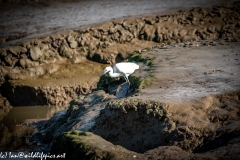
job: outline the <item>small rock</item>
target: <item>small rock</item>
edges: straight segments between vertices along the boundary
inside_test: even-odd
[[[60,56],[67,58],[71,58],[72,52],[72,51],[67,45],[66,43],[65,45],[63,45],[59,48],[59,52]]]
[[[42,55],[43,57],[43,54],[39,47],[31,47],[30,50],[30,57],[35,61],[37,61]]]
[[[75,40],[73,36],[69,36],[67,40],[71,48],[74,49],[78,47],[78,42],[76,41]]]
[[[26,53],[27,51],[27,49],[23,47],[19,46],[11,46],[11,48],[9,48],[9,51],[13,54],[17,56],[21,54],[22,53]]]
[[[34,64],[30,59],[26,58],[23,58],[19,60],[20,67],[21,67],[25,69],[31,67],[35,66],[34,65]]]
[[[77,48],[78,44],[78,42],[77,41],[73,41],[70,43],[70,47],[73,49]]]

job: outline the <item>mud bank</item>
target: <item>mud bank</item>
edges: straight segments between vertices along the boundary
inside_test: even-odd
[[[7,99],[8,98],[3,97],[0,93],[0,121],[1,121],[3,117],[7,114],[12,107]]]
[[[94,158],[100,159],[107,156],[111,159],[125,158],[136,159],[162,159],[167,158],[178,159],[217,158],[238,159],[240,154],[238,149],[240,132],[239,109],[240,96],[239,92],[235,92],[218,95],[214,95],[201,99],[193,104],[188,105],[180,104],[177,105],[163,102],[143,100],[135,98],[130,99],[128,98],[116,101],[113,96],[108,95],[102,91],[98,91],[76,100],[72,102],[68,110],[60,112],[49,120],[36,125],[40,129],[37,135],[32,137],[33,142],[41,140],[42,145],[37,148],[46,151],[51,150],[51,153],[58,154],[62,152],[66,153],[66,157],[84,157],[89,159]],[[61,147],[60,143],[70,146],[68,147]]]
[[[24,40],[28,40],[35,37],[45,36],[47,35],[65,30],[69,30],[83,28],[89,26],[93,26],[97,23],[101,23],[111,21],[115,19],[126,18],[138,16],[140,17],[157,13],[162,14],[177,12],[180,9],[189,9],[193,7],[204,7],[226,3],[224,0],[203,0],[199,1],[195,0],[191,1],[186,0],[182,0],[171,2],[167,0],[150,0],[152,1],[144,0],[139,1],[137,0],[127,0],[117,1],[101,0],[103,1],[95,0],[88,1],[86,0],[2,0],[0,7],[1,13],[0,17],[1,21],[0,29],[0,43],[11,44],[14,40],[19,42]],[[234,0],[230,0],[226,1],[231,4]]]
[[[240,78],[239,74],[239,59],[240,53],[239,42],[228,42],[228,39],[225,40],[221,39],[213,42],[209,41],[204,41],[188,43],[179,43],[175,46],[169,45],[144,51],[135,53],[135,58],[141,56],[142,59],[151,59],[155,57],[151,63],[151,67],[140,70],[135,76],[144,75],[144,72],[150,73],[152,77],[150,86],[140,89],[131,96],[119,100],[116,96],[104,92],[100,90],[87,95],[82,95],[78,98],[72,101],[68,110],[60,112],[54,116],[49,121],[45,121],[35,125],[39,129],[39,133],[32,137],[32,141],[36,143],[40,141],[42,145],[35,148],[36,151],[40,150],[49,151],[52,153],[66,152],[69,156],[84,156],[92,158],[97,158],[109,156],[113,159],[123,158],[136,159],[192,159],[201,158],[212,159],[216,158],[233,159],[238,159],[240,154],[238,150],[240,133],[239,120],[240,87],[239,82]],[[71,146],[71,151],[59,145],[60,141],[65,144]],[[95,141],[100,143],[96,145],[92,144]],[[99,146],[105,146],[99,150]]]
[[[240,33],[239,25],[239,2],[234,3],[221,6],[216,6],[212,8],[195,8],[191,10],[183,11],[167,15],[155,15],[142,18],[135,18],[112,21],[98,25],[79,30],[68,31],[53,35],[35,39],[21,44],[14,44],[17,46],[8,46],[1,48],[2,66],[8,66],[25,68],[41,65],[38,63],[47,63],[47,60],[53,60],[59,56],[68,59],[80,56],[83,56],[95,61],[112,64],[122,58],[126,58],[128,53],[144,48],[145,46],[149,46],[146,41],[134,42],[135,39],[151,41],[159,43],[174,43],[207,39],[215,39],[225,37],[238,37]],[[25,62],[19,63],[21,58],[25,59]]]
[[[96,77],[90,78],[91,84],[83,84],[86,81],[80,77],[78,77],[82,84],[76,83],[70,86],[63,82],[62,84],[58,83],[63,89],[44,84],[45,82],[55,78],[47,75],[59,74],[56,81],[64,81],[62,78],[68,78],[71,82],[71,76],[68,71],[61,74],[61,66],[68,64],[75,64],[76,68],[80,64],[87,64],[86,58],[96,62],[113,64],[125,60],[133,51],[140,51],[145,48],[155,46],[162,47],[166,44],[170,44],[202,40],[213,40],[225,37],[231,37],[230,41],[239,41],[235,38],[239,36],[240,32],[239,15],[239,2],[210,8],[196,8],[167,15],[155,15],[142,18],[135,18],[112,21],[83,29],[68,31],[52,35],[39,38],[25,42],[18,43],[11,46],[5,46],[0,49],[1,64],[0,69],[2,74],[0,76],[1,83],[8,81],[7,88],[3,88],[2,91],[12,104],[25,105],[29,98],[24,99],[20,99],[20,93],[18,89],[25,89],[36,102],[31,102],[30,104],[34,103],[39,104],[58,104],[65,103],[64,101],[75,97],[76,94],[83,93],[89,93],[96,83]],[[44,85],[40,87],[36,85],[31,89],[27,89],[29,85],[26,86],[22,80],[37,79],[42,77],[46,80],[37,80],[35,84],[40,83]],[[100,75],[103,66],[99,66],[94,73]],[[54,100],[59,95],[64,98],[59,102]],[[11,90],[16,88],[16,94],[12,94]],[[18,81],[18,85],[13,84],[15,80]],[[87,72],[92,72],[90,68]],[[86,66],[85,68],[80,71],[86,70]],[[51,95],[54,94],[53,99]],[[49,90],[47,89],[53,87]]]
[[[219,147],[231,139],[239,137],[239,127],[235,124],[239,124],[239,117],[237,113],[239,98],[238,100],[239,93],[231,93],[224,95],[217,95],[213,97],[211,102],[206,106],[195,104],[195,106],[185,106],[162,103],[155,101],[144,101],[139,99],[114,101],[107,104],[106,109],[101,111],[100,115],[96,121],[96,125],[91,130],[92,132],[115,144],[117,144],[134,151],[142,153],[154,148],[161,146],[177,146],[188,152],[205,152],[211,149],[215,146]],[[176,111],[180,108],[188,108],[188,107],[192,109],[192,113],[188,112],[191,116],[187,115],[184,110],[183,112]],[[228,106],[225,108],[220,108],[217,112],[214,106]],[[200,111],[202,116],[199,116],[199,109]],[[231,103],[227,104],[227,101],[231,101]],[[198,116],[198,122],[195,121]],[[204,99],[200,101],[207,101]],[[207,144],[203,144],[207,141]],[[205,107],[206,110],[202,109]]]
[[[121,158],[138,159],[194,159],[201,158],[212,159],[216,158],[231,159],[239,159],[239,147],[240,125],[239,108],[240,98],[239,37],[239,2],[222,6],[216,6],[209,9],[196,8],[188,11],[182,11],[169,15],[157,15],[141,18],[135,18],[110,22],[80,30],[76,30],[40,38],[27,42],[1,48],[1,56],[2,83],[1,90],[9,100],[10,103],[30,103],[29,99],[21,99],[22,89],[26,89],[29,93],[28,97],[39,103],[64,104],[72,99],[68,109],[59,112],[49,119],[32,124],[39,130],[30,140],[35,146],[32,151],[57,153],[61,154],[65,152],[68,158],[82,157],[99,159],[104,158],[117,159]],[[115,95],[101,90],[93,91],[92,88],[96,87],[100,74],[105,66],[97,62],[114,64],[127,58],[138,61],[141,66],[135,75],[143,80],[144,86],[126,98],[120,99]],[[89,59],[96,61],[88,67]],[[91,73],[93,77],[87,77]],[[82,85],[86,88],[81,90]],[[68,145],[70,149],[63,146]],[[84,86],[87,82],[88,86]]]
[[[80,94],[86,94],[90,92],[94,87],[95,89],[99,78],[100,73],[104,69],[104,65],[97,63],[89,61],[85,61],[80,64],[63,64],[59,65],[59,70],[51,74],[47,74],[36,79],[31,78],[23,80],[10,80],[5,82],[1,85],[1,89],[4,97],[7,97],[10,102],[13,106],[21,106],[26,105],[24,106],[39,105],[57,105],[59,106],[68,105],[71,100],[76,97]]]

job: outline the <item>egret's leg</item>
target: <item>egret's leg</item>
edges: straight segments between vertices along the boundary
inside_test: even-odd
[[[125,76],[123,76],[126,82],[128,82]]]
[[[128,82],[129,84],[129,81],[126,75],[123,76],[127,83]]]
[[[129,83],[126,94],[127,96],[129,88],[130,87],[130,83],[128,79],[128,77],[125,73],[124,76],[123,76],[127,83],[128,82]]]
[[[129,82],[128,76],[124,75],[126,76],[124,76],[126,80],[129,84],[128,88],[129,90],[130,84],[130,80]]]
[[[126,75],[124,76],[127,83],[129,83],[126,94],[127,96],[129,88],[130,87],[130,83],[127,76]]]
[[[127,76],[126,77],[127,81],[129,84],[130,87],[130,82]]]

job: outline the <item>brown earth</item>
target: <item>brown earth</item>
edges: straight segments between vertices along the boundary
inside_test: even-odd
[[[89,78],[88,84],[85,84],[86,80],[86,76],[80,76],[79,72],[85,72],[88,74],[94,72],[94,75],[100,75],[103,65],[99,65],[94,67],[80,69],[82,65],[90,63],[86,58],[97,62],[113,64],[122,61],[128,57],[131,52],[140,51],[145,48],[154,46],[163,47],[166,43],[170,44],[208,39],[212,40],[225,37],[233,37],[231,41],[237,41],[235,37],[239,37],[240,32],[239,23],[239,2],[210,8],[196,8],[167,15],[159,15],[149,16],[142,18],[132,18],[112,21],[82,29],[63,32],[49,36],[42,37],[33,39],[26,42],[22,41],[11,46],[5,46],[0,49],[1,64],[0,68],[1,72],[1,83],[5,83],[2,90],[3,94],[9,99],[11,104],[18,105],[26,105],[29,100],[34,99],[27,105],[37,104],[60,104],[67,103],[64,101],[75,97],[77,93],[89,93],[96,83],[96,77]],[[29,81],[33,84],[35,84],[34,89],[26,89],[26,92],[29,92],[31,98],[18,97],[17,88],[33,88],[21,80]],[[56,79],[56,83],[63,86],[64,89],[55,89],[52,79]],[[61,71],[63,66],[68,66],[72,71]],[[56,101],[52,100],[60,95],[59,94],[65,98]],[[78,74],[76,79],[72,78],[72,73]],[[16,95],[10,96],[15,89],[16,87]],[[40,98],[34,93],[39,91]],[[53,87],[48,90],[48,85]],[[28,79],[38,79],[37,81]],[[67,85],[70,81],[71,85]]]
[[[109,22],[79,30],[68,31],[24,42],[14,44],[14,46],[5,46],[1,48],[1,94],[8,99],[11,104],[17,105],[28,104],[33,105],[38,104],[54,104],[61,105],[71,102],[68,110],[58,112],[49,120],[41,121],[35,124],[39,130],[32,138],[33,143],[39,144],[33,151],[43,151],[55,153],[67,151],[70,155],[72,153],[64,147],[58,145],[59,141],[65,142],[69,145],[75,145],[70,137],[66,137],[74,130],[92,131],[84,136],[76,134],[77,138],[87,146],[93,146],[92,141],[96,140],[103,146],[109,146],[102,150],[97,146],[93,147],[85,153],[98,150],[97,154],[104,154],[113,152],[116,157],[118,152],[116,145],[121,145],[121,150],[129,152],[125,158],[136,159],[239,159],[239,133],[240,76],[239,59],[240,53],[239,2],[209,8],[196,8],[165,15],[155,15],[142,18],[134,18]],[[106,93],[102,90],[91,92],[96,86],[101,72],[106,65],[98,63],[99,62],[112,64],[126,59],[132,52],[139,58],[134,60],[149,60],[148,64],[139,62],[140,69],[133,75],[142,79],[141,88],[126,98],[120,99],[116,96]],[[68,132],[65,137],[61,137],[62,132]],[[97,62],[90,62],[89,59],[93,60]],[[123,89],[126,85],[120,85]],[[76,150],[71,150],[76,154]]]
[[[8,99],[13,106],[17,106],[46,105],[57,105],[59,106],[68,105],[71,100],[76,97],[80,94],[85,94],[91,92],[92,88],[96,88],[96,84],[99,78],[100,73],[104,69],[105,65],[98,63],[86,60],[86,61],[79,64],[54,64],[51,66],[56,66],[59,70],[51,74],[46,74],[38,78],[34,79],[30,78],[31,79],[19,80],[13,80],[5,82],[1,87],[3,92],[3,96],[8,97]]]
[[[36,147],[34,151],[42,151],[46,152],[50,150],[52,154],[66,153],[66,157],[80,157],[90,159],[94,157],[99,160],[109,154],[112,159],[187,159],[205,158],[203,159],[238,159],[240,154],[239,151],[239,92],[235,92],[212,96],[200,99],[198,103],[188,104],[173,104],[162,102],[157,100],[142,100],[137,98],[127,98],[119,100],[113,100],[114,96],[110,96],[102,91],[98,91],[93,93],[79,98],[72,103],[67,111],[63,111],[54,116],[48,121],[37,124],[41,129],[33,138],[34,142],[40,141],[43,145]],[[80,134],[73,130],[81,130]],[[62,147],[61,143],[69,147]],[[52,146],[48,142],[53,142]],[[60,134],[67,131],[68,133]],[[91,131],[91,133],[83,131]]]
[[[8,98],[3,97],[0,93],[0,119],[1,121],[3,117],[8,113],[11,108],[12,107],[7,99]]]
[[[150,68],[145,68],[143,64],[139,63],[142,68],[133,75],[140,77],[144,75],[144,79],[150,75],[151,85],[142,89],[130,96],[119,100],[114,96],[108,94],[101,90],[87,95],[83,95],[71,102],[69,109],[53,117],[48,121],[40,123],[41,130],[38,134],[34,136],[33,141],[43,139],[41,149],[51,150],[52,153],[56,153],[65,152],[69,155],[74,156],[85,153],[87,157],[91,151],[97,154],[91,156],[102,157],[108,153],[117,159],[122,156],[132,159],[194,159],[198,158],[202,159],[238,159],[240,155],[239,150],[239,131],[240,121],[239,112],[240,96],[239,91],[240,87],[239,82],[239,42],[230,43],[223,40],[218,40],[213,43],[209,41],[193,42],[189,44],[180,43],[175,46],[166,45],[164,48],[156,48],[141,52],[141,56],[147,58],[155,57]],[[90,135],[90,137],[76,134],[75,136],[71,137],[73,130],[90,131],[99,136]],[[76,141],[90,149],[85,152],[76,148]],[[119,152],[116,148],[119,145],[130,151],[125,154]],[[63,148],[58,144],[61,142],[76,149],[68,150]],[[93,141],[100,142],[96,146],[92,144]],[[99,146],[106,146],[103,150],[99,150]],[[64,137],[61,132],[68,132]],[[53,146],[49,145],[49,141],[53,142]]]
[[[120,145],[132,151],[143,153],[143,157],[147,159],[162,159],[166,158],[174,159],[178,158],[183,159],[208,158],[212,159],[216,158],[239,159],[239,128],[240,124],[239,110],[240,98],[239,92],[240,70],[239,66],[240,46],[240,42],[228,43],[220,40],[213,42],[209,41],[205,42],[194,42],[191,44],[179,44],[175,47],[167,46],[161,49],[157,48],[147,51],[141,53],[142,57],[155,57],[150,70],[153,78],[150,86],[140,90],[133,96],[125,99],[112,101],[105,105],[105,109],[101,111],[100,115],[96,120],[96,124],[90,131],[117,145]],[[140,75],[145,71],[140,69],[135,75]]]
[[[225,0],[200,0],[202,1],[195,0],[191,1],[185,0],[174,1],[162,0],[161,1],[157,0],[124,0],[120,1],[100,0],[93,0],[89,1],[85,0],[0,0],[0,12],[1,10],[0,19],[1,22],[0,27],[0,43],[5,46],[13,44],[17,42],[29,41],[30,39],[37,38],[41,36],[47,36],[51,34],[55,34],[59,32],[88,27],[89,26],[93,26],[100,23],[107,22],[118,19],[125,19],[131,17],[141,17],[158,13],[160,15],[172,13],[182,9],[189,9],[195,7],[208,7],[225,3]],[[235,0],[228,0],[227,3],[233,3]]]
[[[136,99],[131,100],[127,99],[111,102],[106,105],[106,109],[101,111],[100,115],[91,131],[116,145],[120,145],[132,151],[144,154],[142,155],[138,155],[139,159],[162,159],[166,158],[175,159],[183,159],[208,158],[212,159],[217,158],[238,159],[239,155],[239,123],[239,92],[230,94],[211,96],[211,102],[209,102],[209,97],[201,100],[208,103],[205,107],[201,103],[197,103],[190,105],[178,105],[166,103],[157,100],[151,101]]]

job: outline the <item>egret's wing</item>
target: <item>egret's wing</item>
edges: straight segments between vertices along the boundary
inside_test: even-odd
[[[117,68],[120,68],[120,66],[116,64],[111,68],[113,68],[113,72],[116,73],[120,73],[121,71]]]
[[[139,66],[137,64],[128,62],[121,62],[123,63],[118,63],[113,66],[113,71],[116,73],[121,73],[119,72],[126,74],[131,74],[137,69],[139,69]]]

